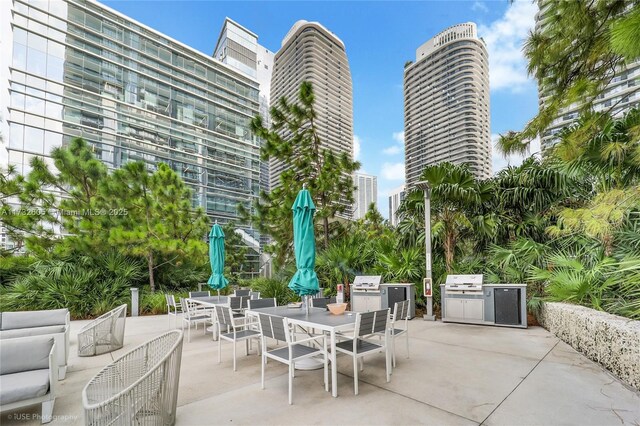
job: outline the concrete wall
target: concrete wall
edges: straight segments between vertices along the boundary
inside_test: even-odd
[[[538,317],[539,322],[552,333],[592,360],[598,363],[636,389],[640,390],[640,321],[636,321],[581,306],[562,303],[550,303],[546,302],[543,306]]]

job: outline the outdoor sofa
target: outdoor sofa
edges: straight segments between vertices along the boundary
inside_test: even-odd
[[[0,338],[1,340],[33,336],[50,335],[55,339],[57,352],[56,356],[59,368],[57,376],[60,380],[65,379],[69,353],[70,315],[68,309],[58,309],[54,310],[31,311],[11,312],[0,312]]]
[[[58,375],[58,364],[56,360],[56,339],[50,335],[5,339],[0,342],[0,393],[0,411],[6,411],[40,403],[42,404],[42,423],[47,423],[51,421],[56,394]]]

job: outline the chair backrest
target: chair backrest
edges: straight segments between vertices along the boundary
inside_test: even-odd
[[[210,291],[192,291],[194,292],[189,292],[189,296],[190,298],[197,297],[209,297],[211,296]]]
[[[312,307],[319,308],[326,308],[328,304],[332,303],[336,303],[336,298],[335,296],[333,297],[327,297],[313,298],[311,299],[312,305]]]
[[[251,300],[261,299],[260,298],[260,292],[251,291],[250,294]]]
[[[229,297],[229,307],[234,310],[238,310],[241,309],[242,305],[242,298],[240,297],[232,296],[234,297]]]
[[[240,297],[241,296],[249,296],[251,292],[251,290],[249,289],[236,289],[234,292],[234,296]]]
[[[382,310],[374,311],[357,314],[356,323],[357,336],[365,336],[376,333],[386,332],[390,309],[384,309]]]
[[[181,297],[180,300],[181,308],[185,318],[189,319],[193,313],[194,310],[197,309],[197,305],[193,302],[189,301],[186,299]]]
[[[261,332],[264,337],[268,337],[277,340],[289,343],[289,328],[285,318],[278,316],[259,313],[259,319]]]
[[[394,321],[406,320],[408,318],[409,310],[409,300],[405,300],[400,302],[396,302],[394,306],[394,313],[393,315]]]
[[[175,296],[171,294],[165,294],[166,299],[167,301],[167,305],[170,307],[177,307],[176,301],[175,300]]]
[[[230,307],[217,305],[216,304],[215,309],[217,320],[221,324],[228,326],[235,327],[235,324],[233,320],[233,314]]]
[[[248,307],[248,303],[250,299],[250,296],[242,296],[240,297],[241,301],[241,304],[240,302],[241,309],[247,309]]]
[[[268,307],[276,307],[276,299],[274,298],[269,298],[265,299],[252,299],[248,301],[248,308],[251,309],[256,309]]]

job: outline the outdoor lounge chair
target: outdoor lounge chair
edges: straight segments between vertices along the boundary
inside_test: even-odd
[[[59,368],[56,358],[56,339],[50,335],[42,335],[1,340],[0,345],[0,384],[0,411],[6,411],[40,403],[42,404],[41,422],[46,423],[51,421],[57,391],[58,373]]]
[[[391,366],[391,360],[389,348],[389,309],[362,313],[357,313],[354,333],[352,337],[341,335],[342,338],[348,339],[340,342],[335,346],[338,352],[347,354],[353,357],[354,383],[354,394],[358,395],[358,361],[360,361],[360,371],[363,368],[362,357],[370,354],[384,351],[386,360],[386,381],[390,382]],[[384,337],[381,341],[369,339],[384,332]]]
[[[289,404],[292,405],[292,391],[295,363],[297,361],[319,355],[323,355],[324,365],[324,378],[325,390],[328,391],[328,364],[326,336],[324,334],[300,340],[293,340],[292,331],[288,323],[286,318],[271,315],[259,314],[259,320],[262,337],[261,339],[262,351],[261,387],[265,390],[265,369],[268,358],[272,359],[285,364],[289,366],[288,389]],[[266,338],[269,338],[286,342],[286,346],[280,347],[276,349],[267,350]],[[318,348],[307,344],[313,342],[320,346]]]
[[[245,351],[248,356],[249,342],[254,339],[258,340],[261,335],[259,331],[252,329],[252,324],[247,317],[238,318],[234,318],[233,312],[229,306],[215,306],[216,319],[219,325],[218,330],[218,363],[221,363],[221,344],[223,339],[233,343],[233,370],[236,371],[236,342],[245,341]],[[226,328],[227,331],[223,333],[221,328]]]
[[[127,305],[124,304],[104,314],[85,325],[78,334],[78,356],[91,356],[98,355],[116,350],[123,347]]]
[[[94,377],[89,382],[82,391],[82,399],[84,410],[84,424],[92,426],[113,425],[155,425],[162,426],[175,424],[176,411],[183,341],[183,331],[173,330],[152,339],[130,351],[105,367]]]

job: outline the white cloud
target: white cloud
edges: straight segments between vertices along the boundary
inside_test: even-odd
[[[478,29],[479,35],[486,41],[489,58],[490,90],[509,90],[517,93],[535,82],[528,77],[526,67],[527,63],[522,52],[523,43],[535,24],[535,15],[538,9],[536,3],[529,0],[514,1],[508,8],[503,17],[493,22],[489,26],[480,25]]]
[[[401,132],[393,132],[392,136],[395,141],[400,144],[404,144],[405,136],[405,132],[403,131],[399,131]]]
[[[523,160],[531,155],[540,153],[541,149],[539,138],[532,140],[529,147],[529,153],[523,156],[519,155],[510,155],[505,158],[503,154],[498,150],[496,146],[499,136],[498,134],[491,134],[492,146],[492,154],[493,172],[494,174],[509,166],[517,166],[522,164]]]
[[[480,11],[484,13],[488,12],[488,8],[486,4],[484,2],[476,0],[471,7],[472,11]]]
[[[395,181],[399,181],[404,180],[405,176],[405,165],[402,161],[398,163],[383,163],[381,170],[380,175],[383,179]]]
[[[361,146],[361,142],[360,138],[356,135],[354,133],[353,140],[353,156],[354,160],[358,160],[359,156],[360,156]]]
[[[397,154],[401,152],[401,147],[397,145],[393,145],[384,149],[383,148],[383,153],[389,155],[393,155]]]

